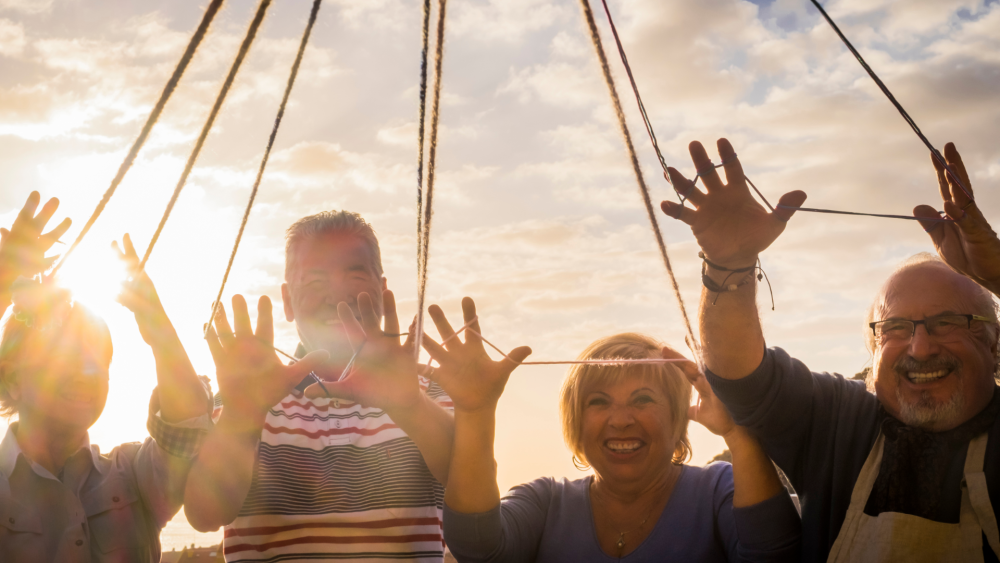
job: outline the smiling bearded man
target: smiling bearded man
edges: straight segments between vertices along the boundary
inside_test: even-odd
[[[935,165],[948,223],[927,205],[914,209],[944,261],[924,253],[905,262],[888,278],[871,307],[866,329],[874,363],[868,386],[830,373],[815,373],[780,348],[766,348],[756,303],[757,256],[783,232],[786,222],[806,198],[802,191],[786,194],[771,214],[753,199],[732,145],[722,138],[718,144],[728,183],[723,182],[700,142],[691,143],[691,156],[707,188],[704,193],[671,168],[674,186],[689,186],[687,196],[696,209],[663,202],[663,212],[690,225],[703,252],[703,294],[699,316],[707,378],[738,424],[748,427],[786,474],[802,500],[803,561],[870,562],[905,561],[997,562],[1000,542],[993,506],[1000,506],[1000,400],[996,380],[999,325],[992,295],[1000,293],[1000,242],[972,200]],[[971,186],[957,150],[949,143],[944,155],[967,187]]]

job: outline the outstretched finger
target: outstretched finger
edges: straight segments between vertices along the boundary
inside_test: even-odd
[[[26,225],[30,224],[35,216],[35,212],[40,202],[40,194],[36,191],[32,191],[29,195],[24,205],[18,214],[11,228],[12,231],[20,232]]]
[[[274,336],[273,327],[273,308],[272,303],[268,296],[264,295],[259,298],[258,305],[258,314],[255,334],[256,338],[273,347]]]
[[[454,329],[446,317],[442,309],[437,304],[433,304],[428,307],[428,313],[436,327],[442,340],[442,344],[447,346],[449,349],[461,345],[461,341],[456,336]]]
[[[741,184],[745,182],[745,175],[742,166],[732,145],[726,138],[720,138],[717,142],[717,146],[719,153],[726,175],[726,180],[729,185]]]
[[[371,295],[367,293],[360,293],[357,298],[358,307],[361,318],[361,325],[366,334],[375,335],[381,331],[381,323],[378,315],[375,310],[373,300]]]
[[[247,303],[245,299],[242,295],[237,294],[232,297],[233,316],[233,325],[235,336],[242,338],[254,336],[253,335]]]
[[[943,201],[951,201],[951,191],[947,176],[947,172],[943,164],[939,160],[933,152],[930,155],[932,164],[935,170],[935,174],[938,182],[939,192]]]
[[[974,196],[972,185],[961,156],[954,144],[950,142],[945,145],[944,156],[951,170],[957,174],[965,190],[949,175],[949,184],[951,184],[952,200],[963,208]]]
[[[68,230],[72,223],[71,219],[67,217],[58,225],[50,231],[40,236],[39,240],[43,250],[47,250],[53,246]]]
[[[387,289],[382,292],[384,325],[384,333],[395,335],[400,333],[398,314],[393,292]]]
[[[936,246],[941,242],[944,236],[944,230],[937,228],[943,225],[940,221],[941,217],[935,208],[928,205],[919,205],[913,209],[913,215],[918,218],[918,221],[923,228],[932,238]],[[927,220],[920,220],[921,218]]]
[[[216,311],[214,325],[219,337],[220,342],[225,346],[231,345],[235,336],[229,323],[224,305],[219,301]]]
[[[668,166],[668,178],[677,193],[697,207],[699,207],[705,200],[705,194],[697,188],[696,182],[687,178],[675,168]]]
[[[218,364],[222,357],[223,353],[223,349],[214,327],[210,324],[205,327],[205,338],[214,361]]]
[[[521,346],[510,351],[499,363],[499,368],[504,375],[508,375],[522,363],[532,352],[531,348],[527,346]]]
[[[707,191],[710,193],[723,187],[723,183],[715,166],[704,147],[699,141],[692,141],[689,145],[689,150],[693,163],[696,168],[698,176],[702,178]]]
[[[678,360],[684,360],[686,361],[674,363],[684,374],[687,379],[693,384],[696,379],[702,376],[701,372],[696,363],[690,360],[681,353],[668,346],[664,346],[661,350],[661,356],[663,359]]]
[[[660,206],[663,213],[673,218],[681,221],[688,225],[693,225],[696,218],[695,211],[679,203],[664,200]]]
[[[58,208],[59,204],[58,198],[50,198],[42,207],[42,208],[34,218],[35,227],[39,233],[53,216]]]
[[[421,345],[428,353],[432,359],[443,365],[447,361],[449,354],[447,350],[440,344],[432,339],[425,333],[421,340]]]
[[[482,350],[482,341],[480,325],[474,300],[471,297],[465,296],[462,301],[463,315],[465,323],[472,332],[466,331],[466,336],[465,340],[467,344],[472,344]]]
[[[337,308],[338,314],[352,348],[356,352],[366,339],[366,333],[361,324],[356,317],[354,312],[346,302],[340,302]],[[367,296],[367,294],[362,294],[362,296]]]
[[[774,217],[783,222],[787,222],[794,214],[796,210],[783,208],[785,206],[795,208],[801,207],[807,198],[807,194],[799,189],[785,194],[779,200],[778,205],[772,213]]]

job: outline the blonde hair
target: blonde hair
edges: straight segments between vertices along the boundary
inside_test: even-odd
[[[692,451],[687,433],[688,414],[692,393],[692,386],[679,368],[671,363],[648,364],[594,365],[575,365],[571,367],[563,383],[560,400],[560,411],[564,440],[574,456],[574,464],[588,465],[582,445],[583,402],[582,389],[585,383],[614,383],[625,378],[636,377],[653,380],[658,383],[670,402],[670,421],[676,443],[672,458],[673,463],[682,464],[690,459]],[[595,341],[578,358],[582,360],[603,359],[646,359],[661,358],[662,344],[646,335],[634,333],[623,333]]]
[[[295,248],[304,240],[322,234],[330,232],[337,232],[355,236],[363,240],[368,247],[372,258],[372,266],[378,276],[383,276],[383,269],[379,244],[373,228],[359,213],[342,210],[340,211],[325,211],[299,219],[288,228],[286,232],[285,263],[285,274],[286,280],[294,262]]]

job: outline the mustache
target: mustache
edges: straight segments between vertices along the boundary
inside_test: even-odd
[[[894,364],[893,369],[900,375],[905,375],[909,372],[932,372],[942,370],[955,371],[961,366],[961,362],[956,358],[950,355],[937,357],[922,361],[914,358],[904,353]]]

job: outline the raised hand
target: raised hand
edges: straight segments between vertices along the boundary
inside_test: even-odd
[[[681,369],[685,376],[694,387],[699,396],[697,404],[690,406],[688,412],[688,418],[703,425],[712,433],[724,437],[736,427],[735,423],[721,401],[716,397],[703,373],[695,363],[689,361],[674,363]],[[666,359],[686,359],[683,355],[667,346],[662,349],[662,357]]]
[[[481,330],[477,318],[475,304],[471,298],[465,297],[462,301],[463,315],[466,323],[470,323],[471,331],[465,333],[465,343],[460,340],[439,306],[433,304],[428,310],[444,342],[443,346],[427,337],[423,339],[424,348],[440,366],[434,370],[431,376],[451,397],[456,411],[471,412],[495,408],[512,371],[531,353],[531,349],[525,346],[516,348],[500,361],[493,361],[487,354],[479,334]]]
[[[982,285],[995,294],[1000,294],[1000,240],[975,203],[932,155],[931,160],[935,169],[945,212],[954,222],[949,223],[920,221],[930,236],[940,257],[953,269]],[[944,156],[950,168],[957,174],[966,188],[973,194],[970,179],[960,155],[952,142],[945,145]],[[913,210],[914,216],[938,219],[940,215],[930,205],[920,205]]]
[[[59,202],[56,198],[49,199],[36,215],[41,195],[36,191],[32,191],[10,229],[0,228],[0,294],[6,294],[19,276],[30,278],[45,271],[54,263],[58,256],[46,258],[43,256],[51,247],[70,227],[71,221],[68,217],[49,232],[42,234],[43,230],[58,208]]]
[[[722,266],[736,268],[751,266],[756,262],[759,253],[768,247],[781,233],[794,210],[777,208],[773,213],[769,212],[754,199],[750,192],[741,165],[733,148],[727,139],[721,138],[717,144],[727,177],[727,184],[723,182],[701,143],[694,141],[689,146],[691,158],[703,181],[706,191],[702,192],[674,168],[669,168],[670,181],[694,205],[695,210],[670,201],[661,202],[661,208],[664,213],[689,225],[705,255],[711,261]],[[806,193],[794,190],[781,197],[779,204],[798,207],[806,200]]]
[[[112,241],[112,247],[120,259],[125,263],[129,277],[122,285],[122,290],[116,300],[131,311],[135,316],[141,335],[146,343],[152,345],[163,330],[168,328],[172,332],[171,325],[153,284],[151,280],[144,270],[140,268],[140,262],[128,233],[123,236],[121,248],[116,241]]]
[[[384,309],[385,329],[383,330],[370,295],[362,293],[357,297],[361,317],[360,321],[347,303],[341,302],[338,306],[338,313],[355,355],[355,362],[340,381],[324,383],[330,395],[387,411],[412,407],[420,400],[422,394],[417,376],[417,364],[413,353],[414,337],[410,333],[403,344],[399,344],[399,325],[394,296],[391,291],[386,290],[382,293]],[[316,383],[305,390],[306,397],[319,398],[327,396]]]
[[[313,351],[292,365],[285,366],[275,353],[274,346],[272,304],[268,296],[262,296],[258,303],[258,314],[256,332],[252,329],[245,299],[239,294],[232,298],[234,331],[230,326],[223,305],[219,305],[215,320],[214,327],[209,327],[206,338],[216,366],[216,373],[224,405],[224,416],[238,420],[247,432],[259,432],[269,409],[284,397],[313,370],[328,359],[329,355],[326,351]]]

